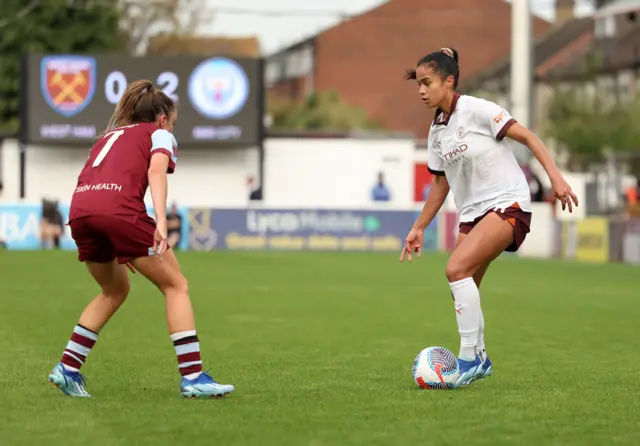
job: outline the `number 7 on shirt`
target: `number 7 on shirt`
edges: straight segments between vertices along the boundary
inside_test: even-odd
[[[124,130],[118,130],[116,131],[110,132],[105,135],[104,138],[109,138],[93,162],[92,167],[96,167],[99,166],[113,146],[118,138],[124,133]]]

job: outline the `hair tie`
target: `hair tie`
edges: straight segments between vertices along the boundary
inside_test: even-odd
[[[449,57],[455,59],[453,51],[449,48],[441,48],[441,50],[440,51]]]

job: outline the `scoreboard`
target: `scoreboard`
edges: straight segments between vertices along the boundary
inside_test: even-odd
[[[190,57],[131,57],[120,55],[42,55],[30,54],[24,57],[21,93],[21,137],[24,142],[35,144],[91,144],[106,125],[128,84],[138,79],[149,79],[177,103],[178,121],[173,132],[180,146],[228,147],[232,145],[257,145],[261,137],[263,116],[263,82],[262,61],[258,59],[233,59],[225,57],[198,58]]]

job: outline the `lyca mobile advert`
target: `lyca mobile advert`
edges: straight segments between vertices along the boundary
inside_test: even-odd
[[[400,251],[404,243],[404,238],[414,222],[415,214],[410,211],[319,210],[309,210],[271,209],[267,210],[247,209],[190,209],[189,214],[189,222],[190,228],[189,247],[194,250],[207,251],[217,249],[226,250],[299,250],[336,251]],[[436,249],[437,237],[436,222],[425,233],[425,249]]]

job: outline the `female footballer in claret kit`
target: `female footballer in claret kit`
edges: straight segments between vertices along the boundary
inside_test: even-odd
[[[138,271],[155,285],[164,294],[168,328],[176,353],[181,376],[180,389],[182,395],[190,398],[223,396],[235,390],[232,385],[218,384],[208,373],[203,372],[199,343],[186,279],[167,240],[167,175],[175,170],[177,159],[177,142],[171,133],[178,117],[173,101],[150,81],[140,80],[129,85],[118,104],[105,132],[94,145],[78,179],[71,203],[69,225],[78,249],[79,260],[86,263],[89,272],[102,291],[83,311],[59,362],[49,375],[49,380],[68,396],[89,397],[80,369],[97,340],[100,332],[126,299],[129,292],[127,266]],[[156,221],[147,214],[144,197],[148,187],[151,193]],[[135,350],[136,342],[134,338],[130,343]]]

